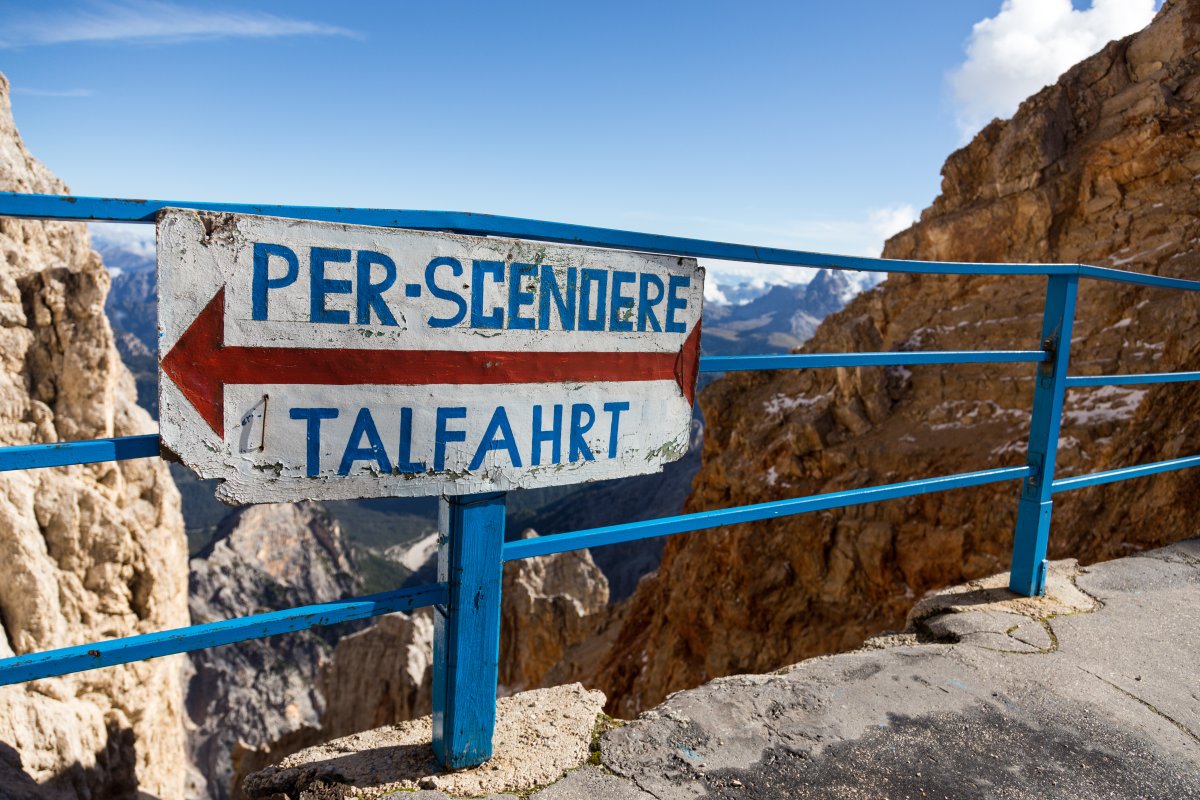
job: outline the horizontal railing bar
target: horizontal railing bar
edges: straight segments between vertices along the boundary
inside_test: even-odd
[[[1200,370],[1189,372],[1155,373],[1084,376],[1068,376],[1065,381],[1067,388],[1121,385],[1134,385],[1164,383],[1187,382],[1200,380]]]
[[[439,583],[371,595],[342,601],[312,605],[148,634],[140,635],[8,658],[0,660],[0,686],[180,653],[385,614],[448,603],[447,585]]]
[[[890,273],[990,275],[1077,275],[1103,280],[1200,292],[1200,281],[1164,277],[1095,266],[1071,264],[1020,264],[917,261],[860,257],[739,244],[494,215],[465,212],[174,201],[29,194],[0,192],[0,216],[36,219],[152,223],[159,210],[170,207],[424,230],[450,231],[464,234],[508,236],[533,240],[651,252],[673,255],[780,265]]]
[[[160,454],[160,438],[158,434],[132,436],[82,441],[0,447],[0,471],[17,470],[152,457]]]
[[[866,353],[806,354],[780,354],[729,356],[701,356],[699,372],[720,372],[754,370],[904,365],[1018,362],[1042,362],[1050,357],[1044,350],[1019,350],[1013,351],[917,351]]]
[[[1109,483],[1166,472],[1200,466],[1200,456],[1192,456],[1090,474],[1057,479],[1052,482],[1052,492],[1056,494],[1060,492]]]
[[[1157,288],[1167,288],[1194,291],[1200,290],[1200,281],[1177,278],[1172,278],[1110,268],[1085,265],[1080,265],[1078,274],[1082,277],[1115,282],[1134,284]]]
[[[503,558],[507,561],[693,531],[881,501],[1025,478],[1031,473],[1028,466],[995,469],[815,495],[724,509],[708,511],[508,542],[504,545]]]
[[[171,207],[346,223],[372,226],[457,232],[462,234],[507,236],[532,240],[660,253],[671,255],[793,266],[876,272],[935,274],[1042,275],[1077,274],[1079,265],[1048,264],[1003,264],[909,261],[837,255],[652,234],[597,227],[464,212],[198,202],[104,198],[10,193],[0,193],[0,215],[24,218],[90,221],[152,223],[158,210]]]

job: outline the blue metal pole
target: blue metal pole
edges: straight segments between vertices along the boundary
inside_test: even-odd
[[[1050,357],[1039,366],[1036,380],[1028,452],[1029,476],[1024,480],[1017,514],[1009,589],[1024,596],[1039,596],[1045,593],[1047,547],[1051,521],[1054,472],[1065,390],[1078,282],[1078,276],[1050,276],[1048,280],[1042,332],[1042,345]]]
[[[476,766],[491,758],[496,709],[500,629],[500,610],[506,504],[504,492],[445,498],[440,501],[438,571],[439,581],[448,585],[449,605],[435,619],[433,694],[433,750],[443,765],[452,770]]]

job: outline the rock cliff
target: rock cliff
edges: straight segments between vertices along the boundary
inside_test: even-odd
[[[924,260],[1077,262],[1200,279],[1200,147],[1200,1],[1174,0],[1141,33],[1110,44],[1024,103],[1010,121],[994,121],[944,165],[942,193],[914,226],[887,242],[885,257]],[[900,627],[915,600],[932,589],[1007,569],[1019,486],[1011,483],[715,530],[669,539],[658,575],[641,582],[606,655],[586,682],[608,693],[611,712],[629,717],[673,692],[731,673],[768,671],[810,656],[852,648],[877,631]],[[695,511],[1023,463],[1032,393],[1032,371],[1024,364],[746,373],[719,380],[700,395],[707,427],[703,464],[687,506]],[[896,276],[828,318],[803,348],[804,352],[1037,348],[1045,280],[1037,278]],[[1068,396],[1059,454],[1059,476],[1200,452],[1200,392],[1193,386],[1074,389]],[[1073,374],[1200,369],[1200,318],[1193,294],[1087,282],[1080,290],[1071,370]],[[1090,562],[1192,535],[1190,515],[1200,482],[1191,471],[1057,496],[1050,555]]]
[[[189,734],[189,746],[198,769],[208,778],[208,796],[216,800],[228,799],[233,773],[232,754],[236,745],[253,747],[266,744],[304,727],[318,724],[326,699],[314,682],[338,635],[346,632],[345,626],[315,629],[191,653],[193,672],[188,683],[186,706],[193,727]],[[337,600],[357,592],[358,584],[340,526],[316,503],[249,506],[235,512],[222,523],[212,543],[191,561],[190,606],[193,624]],[[377,682],[381,672],[371,674]]]
[[[410,616],[400,612],[379,618],[369,627],[340,639],[321,671],[320,685],[326,704],[318,726],[303,727],[259,747],[240,743],[233,755],[235,773],[233,798],[241,798],[243,779],[297,751],[355,733],[418,718],[431,710],[433,609],[423,609]],[[593,639],[599,625],[607,619],[608,583],[587,550],[507,563],[504,572],[499,681],[502,695],[571,681],[560,661]]]
[[[568,651],[591,638],[605,617],[609,596],[609,583],[587,549],[512,562],[505,565],[501,615],[501,648],[499,681],[501,694],[509,694],[556,683],[544,681],[547,675],[563,658]],[[527,530],[524,538],[536,535],[532,530]]]
[[[151,459],[0,474],[0,622],[0,655],[20,654],[187,625],[187,557],[178,495],[164,463]],[[150,417],[136,405],[133,379],[120,361],[103,308],[110,281],[81,224],[0,221],[0,445],[13,445],[153,433]],[[43,785],[39,793],[66,798],[182,797],[185,777],[180,656],[0,688],[0,746],[11,769],[14,751],[26,776],[7,785]],[[60,194],[68,189],[26,150],[12,121],[7,81],[0,75],[0,190]]]

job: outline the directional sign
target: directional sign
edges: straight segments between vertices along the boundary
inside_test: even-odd
[[[205,478],[222,478],[217,496],[233,503],[464,493],[565,484],[654,472],[686,453],[698,362],[704,271],[691,259],[447,234],[168,209],[158,220],[160,419],[163,447]]]

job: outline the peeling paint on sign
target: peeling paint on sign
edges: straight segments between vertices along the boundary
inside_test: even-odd
[[[235,503],[470,493],[585,482],[654,472],[686,453],[698,362],[704,274],[693,259],[532,243],[515,240],[169,209],[158,220],[160,411],[162,445],[202,477],[222,479],[217,497]]]

